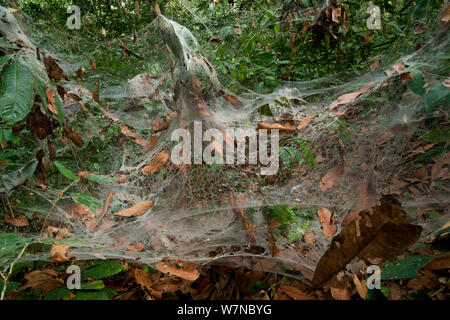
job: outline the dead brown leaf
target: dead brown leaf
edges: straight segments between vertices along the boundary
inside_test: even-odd
[[[284,285],[280,285],[280,290],[281,290],[289,297],[294,300],[316,300],[315,298],[305,293],[299,289],[295,287],[291,286]]]
[[[17,227],[22,227],[29,226],[29,222],[27,218],[23,215],[15,213],[13,218],[8,212],[6,215],[5,213],[4,219],[6,223]]]
[[[162,152],[157,154],[154,160],[150,162],[150,164],[141,169],[142,173],[152,175],[164,167],[169,160],[170,156],[167,152]]]
[[[375,83],[372,83],[360,89],[359,90],[351,93],[344,94],[337,98],[334,102],[330,104],[329,109],[333,110],[344,104],[346,104],[354,102],[360,95],[364,94],[368,91],[375,86]]]
[[[332,213],[329,209],[325,208],[321,208],[318,210],[318,214],[322,227],[324,236],[328,238],[331,238],[335,233],[337,229],[337,227],[335,224],[334,218]]]
[[[196,265],[186,261],[179,259],[168,259],[159,262],[156,266],[156,269],[165,274],[174,275],[180,278],[190,281],[195,281],[199,277],[199,273]]]
[[[354,274],[353,277],[353,281],[359,294],[362,299],[366,299],[368,291],[368,289],[364,280],[362,281],[360,280],[356,274]]]
[[[47,107],[49,111],[56,115],[58,115],[58,110],[56,109],[55,102],[55,97],[56,93],[52,90],[46,86],[45,89],[47,100]]]
[[[64,286],[64,281],[58,277],[58,273],[54,270],[50,269],[43,270],[36,270],[32,271],[24,276],[27,281],[27,283],[18,290],[23,290],[29,288],[36,290],[42,290],[45,295],[52,291],[56,289]]]
[[[126,250],[130,252],[140,252],[144,249],[145,245],[142,243],[136,243],[138,244],[128,246]]]
[[[125,217],[133,217],[138,216],[143,214],[154,205],[154,201],[146,201],[133,206],[127,209],[122,210],[116,213],[115,214],[115,215]]]
[[[267,129],[269,133],[271,130],[275,130],[277,129],[282,132],[288,133],[292,133],[296,131],[296,128],[290,124],[289,123],[282,125],[284,124],[274,123],[270,124],[268,123],[260,122],[258,125],[258,129]]]
[[[149,275],[149,274],[144,271],[140,269],[135,269],[134,275],[136,281],[141,287],[146,289],[150,291],[150,292],[154,298],[161,299],[162,297],[162,292],[154,289],[153,288],[154,281],[153,280]]]
[[[95,102],[99,102],[99,90],[100,82],[98,79],[95,85],[93,90],[92,97]]]
[[[74,131],[71,127],[67,126],[64,127],[64,132],[65,134],[75,145],[76,146],[80,148],[83,147],[84,144],[82,136],[78,133]]]
[[[313,280],[314,284],[318,285],[323,283],[334,276],[351,261],[355,256],[367,261],[375,259],[382,262],[390,259],[394,260],[400,254],[416,242],[420,235],[422,228],[408,223],[407,216],[405,212],[401,209],[400,203],[391,196],[384,196],[381,200],[381,204],[370,209],[359,213],[359,217],[348,223],[338,235],[334,237],[329,248],[317,264]]]
[[[332,187],[339,182],[340,176],[344,173],[345,169],[346,168],[342,165],[337,165],[331,169],[326,173],[324,177],[322,177],[321,182],[320,188],[322,192],[324,192],[328,189]]]
[[[309,124],[317,115],[316,114],[312,114],[301,120],[301,121],[297,127],[298,131],[303,131]]]
[[[238,109],[242,107],[243,105],[236,96],[228,94],[224,94],[224,98],[236,108]]]
[[[70,261],[73,257],[73,254],[69,251],[67,250],[71,247],[67,246],[58,244],[54,242],[51,249],[51,255],[54,260],[61,263]]]

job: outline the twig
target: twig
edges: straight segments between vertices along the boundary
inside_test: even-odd
[[[34,242],[30,242],[24,246],[17,258],[14,260],[10,266],[10,268],[7,276],[6,277],[2,274],[3,279],[4,277],[4,283],[2,292],[0,298],[0,300],[4,300],[4,297],[6,292],[7,284],[8,280],[12,273],[13,268],[14,266],[20,258],[21,258],[25,251],[28,246]]]
[[[0,174],[0,178],[5,192],[6,205],[9,210],[10,211],[13,222],[15,221],[15,217],[14,213],[10,204],[9,197],[8,189],[7,188],[3,178],[3,175]],[[17,233],[17,227],[14,223],[14,232]]]
[[[52,212],[56,205],[61,199],[63,195],[68,189],[74,185],[79,182],[79,178],[78,180],[74,181],[62,191],[59,193],[58,197],[52,204],[52,206],[46,216],[44,220],[42,228],[40,234],[41,234],[41,236],[44,231],[48,218]]]

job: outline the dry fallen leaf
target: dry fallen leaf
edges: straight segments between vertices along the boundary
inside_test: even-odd
[[[96,224],[95,216],[93,212],[86,206],[82,204],[72,204],[69,208],[69,213],[74,219],[79,221],[83,221],[85,225],[87,230],[92,230],[95,228]]]
[[[340,96],[334,102],[330,104],[329,109],[333,110],[338,108],[341,105],[351,103],[355,101],[359,96],[366,93],[367,91],[375,86],[375,82],[370,84],[354,92],[345,94]]]
[[[138,244],[128,246],[126,250],[130,252],[139,252],[143,250],[145,246],[143,243],[136,243]]]
[[[295,287],[284,285],[280,285],[280,290],[281,290],[289,297],[294,300],[316,300],[315,298],[305,293],[299,289]]]
[[[51,255],[54,260],[61,263],[70,261],[73,257],[72,253],[69,250],[68,252],[69,246],[62,245],[55,243],[53,243],[51,250]]]
[[[341,271],[353,258],[358,257],[364,260],[376,259],[382,262],[387,260],[391,261],[396,259],[398,255],[402,253],[414,243],[416,242],[420,235],[422,228],[408,223],[407,216],[405,212],[401,209],[400,203],[391,196],[384,196],[381,200],[381,204],[369,210],[365,211],[359,213],[359,217],[348,223],[340,233],[334,237],[329,248],[322,257],[317,265],[312,282],[317,285],[321,284],[330,279]]]
[[[316,114],[312,114],[301,120],[301,121],[297,127],[297,128],[299,131],[303,131],[309,124],[317,115]]]
[[[335,300],[349,300],[351,299],[350,295],[351,296],[348,288],[334,288],[332,287],[330,291],[332,296]]]
[[[321,208],[318,210],[318,214],[322,227],[324,236],[328,238],[331,238],[335,233],[337,229],[337,227],[334,222],[334,218],[332,213],[329,209],[325,208]]]
[[[362,299],[366,299],[368,291],[368,289],[364,280],[362,282],[354,273],[353,277],[353,281],[359,294]]]
[[[274,123],[272,124],[261,122],[258,125],[258,129],[267,129],[269,133],[270,131],[271,130],[278,129],[279,131],[287,133],[292,133],[296,131],[296,128],[290,124],[282,124]]]
[[[339,182],[339,180],[341,176],[344,172],[345,167],[342,165],[337,165],[328,171],[325,175],[321,180],[321,183],[320,188],[322,192],[324,192],[328,189],[332,187]]]
[[[143,214],[154,205],[154,201],[147,201],[138,204],[126,209],[122,210],[119,212],[115,213],[115,215],[125,217],[131,217],[138,216]]]
[[[156,265],[156,269],[163,273],[170,275],[174,275],[180,278],[190,281],[195,281],[199,276],[196,265],[180,259],[171,259],[167,261],[161,261]]]
[[[149,274],[144,271],[140,269],[135,269],[134,275],[136,281],[141,287],[146,289],[150,291],[153,297],[160,299],[162,298],[162,292],[154,289],[153,288],[154,281],[152,279]]]
[[[95,102],[99,102],[99,87],[100,83],[98,79],[95,85],[93,90],[92,97]]]
[[[58,277],[58,273],[55,270],[49,269],[42,270],[44,271],[36,270],[32,271],[23,277],[28,281],[25,285],[19,288],[20,291],[25,289],[30,288],[34,290],[42,290],[45,295],[52,291],[58,288],[64,287],[64,281]]]
[[[312,245],[315,243],[315,236],[313,232],[309,232],[304,235],[304,239],[307,244]]]
[[[155,173],[165,166],[165,164],[169,161],[170,155],[166,152],[162,152],[157,154],[154,160],[150,162],[150,164],[141,169],[142,173],[147,174],[153,175]]]
[[[5,214],[4,219],[6,223],[17,227],[22,227],[29,226],[29,222],[27,218],[23,215],[15,213],[13,218],[9,213]]]
[[[243,105],[236,96],[235,96],[228,94],[226,94],[225,93],[224,98],[236,108],[238,109],[242,107]]]
[[[81,135],[73,130],[71,127],[67,126],[65,127],[64,128],[64,132],[67,137],[78,147],[80,148],[83,147],[84,143]]]
[[[55,103],[55,99],[56,93],[52,90],[46,86],[45,89],[47,100],[47,107],[49,111],[56,115],[58,115],[58,111],[56,108]]]

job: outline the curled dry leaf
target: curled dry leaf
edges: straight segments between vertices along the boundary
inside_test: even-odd
[[[162,292],[157,290],[153,289],[154,282],[150,275],[144,271],[140,269],[135,269],[134,275],[136,281],[141,287],[146,289],[149,290],[153,297],[160,299],[162,298]]]
[[[152,145],[151,141],[146,140],[142,138],[137,134],[132,132],[128,127],[122,124],[118,127],[120,127],[122,134],[123,134],[128,137],[135,143],[143,147],[143,151],[146,152]]]
[[[56,232],[56,235],[55,240],[61,240],[67,237],[70,237],[71,235],[68,228],[59,228],[51,226],[48,226],[46,234],[45,233],[44,238],[53,237],[53,236]]]
[[[45,295],[52,291],[56,289],[64,286],[64,281],[58,277],[58,273],[54,270],[50,269],[46,269],[44,270],[35,270],[25,275],[24,277],[27,281],[27,283],[19,289],[20,291],[25,289],[30,288],[34,290],[42,290]]]
[[[92,97],[95,102],[99,102],[99,90],[100,82],[98,79],[95,85],[93,90]]]
[[[294,300],[316,300],[315,298],[305,293],[299,289],[295,287],[291,286],[284,285],[280,285],[280,290],[281,290],[289,297]]]
[[[332,287],[330,291],[332,296],[335,300],[350,300],[351,298],[351,294],[349,289],[347,288],[336,288]]]
[[[337,165],[328,171],[325,176],[321,179],[321,183],[320,187],[321,191],[325,192],[328,189],[332,187],[339,182],[340,176],[344,173],[345,169],[346,168],[342,165]]]
[[[337,229],[337,227],[335,224],[334,218],[332,213],[329,209],[325,208],[321,208],[318,210],[318,214],[322,227],[324,236],[328,238],[331,238],[335,233]]]
[[[315,236],[313,232],[310,232],[304,235],[304,239],[307,244],[312,245],[315,243]]]
[[[53,243],[51,250],[51,255],[54,260],[61,263],[70,261],[73,257],[73,255],[69,250],[68,252],[69,246],[62,245],[55,243]]]
[[[97,69],[95,61],[94,62],[91,58],[90,62],[91,68],[93,73],[96,73],[97,71]]]
[[[47,99],[47,107],[49,111],[56,115],[58,115],[58,111],[56,108],[55,103],[55,99],[56,93],[52,90],[46,86],[45,89],[45,91]]]
[[[422,228],[408,223],[406,214],[401,208],[400,203],[391,196],[384,196],[381,200],[381,204],[370,209],[359,213],[358,218],[348,223],[340,233],[334,237],[329,248],[322,257],[317,265],[312,282],[316,285],[319,285],[330,279],[340,272],[353,258],[358,257],[363,260],[368,261],[370,260],[389,261],[395,260],[399,254],[403,253],[408,248],[419,239]]]
[[[13,218],[9,213],[7,214],[5,214],[4,219],[6,223],[17,227],[22,227],[29,226],[29,222],[27,218],[23,215],[15,213]]]
[[[350,93],[349,93],[342,95],[329,106],[329,109],[333,110],[344,104],[352,103],[353,102],[361,95],[366,93],[367,91],[375,86],[375,82],[370,84],[362,88],[357,91]]]
[[[280,124],[276,123],[270,124],[262,122],[261,121],[258,125],[258,129],[266,129],[270,132],[272,130],[278,129],[279,131],[287,133],[292,133],[296,131],[296,128],[290,124],[289,123],[282,125],[284,124]]]
[[[312,114],[301,120],[301,121],[297,127],[297,128],[299,131],[303,131],[309,124],[317,115],[316,114]]]
[[[145,245],[142,243],[136,243],[138,244],[128,246],[126,250],[130,252],[140,252],[144,249]]]
[[[65,127],[64,128],[64,132],[67,137],[78,147],[80,148],[83,147],[84,144],[82,136],[78,133],[74,131],[71,127],[67,126]]]
[[[69,208],[69,213],[74,219],[79,221],[83,221],[85,225],[87,230],[92,230],[95,228],[96,224],[95,216],[93,212],[86,206],[82,204],[72,204]]]
[[[170,275],[174,275],[180,278],[190,281],[195,281],[199,277],[199,273],[197,270],[196,265],[180,259],[171,259],[167,261],[161,261],[156,265],[156,269],[163,273]]]
[[[364,280],[362,282],[358,277],[358,276],[354,274],[353,277],[353,281],[359,294],[362,299],[366,299],[368,291],[368,289]]]
[[[138,204],[126,209],[120,211],[116,213],[115,214],[115,215],[125,217],[131,217],[138,216],[143,214],[154,205],[154,201],[147,201]]]
[[[400,74],[401,73],[403,72],[406,66],[405,65],[403,61],[399,61],[399,62],[395,64],[392,68],[385,71],[386,75],[390,76],[396,73],[396,72]]]
[[[142,173],[152,175],[164,167],[169,160],[170,156],[167,152],[162,152],[157,154],[154,160],[150,162],[150,164],[141,169]]]
[[[224,98],[236,108],[238,109],[242,107],[243,105],[236,96],[228,94],[224,94]]]

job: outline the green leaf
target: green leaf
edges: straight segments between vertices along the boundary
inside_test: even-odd
[[[11,291],[19,289],[20,283],[11,281],[8,281],[7,284],[5,294],[6,294]],[[0,280],[0,293],[3,290],[4,286],[4,280]]]
[[[2,92],[0,95],[0,117],[4,119],[7,123],[11,125],[24,120],[30,111],[34,100],[34,93],[32,87],[32,74],[28,68],[22,60],[20,55],[17,55],[10,65],[6,69],[3,73],[1,79]]]
[[[435,85],[428,91],[425,101],[427,107],[429,108],[428,111],[432,112],[446,97],[448,94],[449,90],[446,86],[441,83],[439,83]]]
[[[77,293],[77,295],[71,300],[109,300],[109,299],[108,295],[104,292],[96,291],[81,291]]]
[[[432,143],[445,142],[449,142],[450,140],[450,129],[444,129],[440,130],[433,130],[428,132],[419,138],[422,140],[426,142]]]
[[[82,193],[73,196],[74,203],[81,204],[85,205],[94,212],[102,208],[103,205],[101,201],[89,195]]]
[[[408,257],[407,258],[393,262],[387,262],[382,265],[381,270],[381,280],[398,279],[403,279],[412,278],[418,276],[417,271],[427,264],[433,257],[427,257],[420,255],[416,256]]]
[[[74,172],[66,167],[61,163],[59,161],[55,161],[54,163],[58,170],[67,178],[74,181],[78,180],[78,178]]]
[[[81,289],[84,290],[99,290],[105,288],[105,286],[102,280],[97,280],[95,281],[83,283],[81,285]]]
[[[4,265],[9,260],[17,256],[22,248],[27,244],[33,240],[26,238],[21,235],[14,233],[0,233],[0,265]]]
[[[4,185],[0,185],[0,192],[4,192],[4,188],[10,190],[14,188],[23,183],[32,176],[37,166],[38,162],[35,158],[23,167],[18,170],[13,171],[3,175],[2,177],[3,179]]]
[[[103,279],[110,276],[114,275],[123,271],[124,267],[120,264],[112,262],[105,262],[93,267],[82,273],[81,281],[82,280],[90,279],[94,280]]]
[[[424,88],[425,84],[424,76],[423,73],[417,70],[413,70],[412,72],[413,76],[407,83],[407,87],[413,92],[418,95],[422,96],[426,93],[426,89]]]
[[[70,297],[70,290],[66,288],[57,288],[49,293],[45,298],[44,300],[54,300],[69,299]]]
[[[101,175],[89,174],[85,174],[87,175],[82,176],[86,179],[93,182],[100,183],[110,183],[115,182],[119,179],[116,177],[109,177]]]
[[[11,55],[3,55],[5,56],[0,56],[0,66],[2,67],[8,62],[11,57]],[[1,42],[1,38],[0,40]]]

